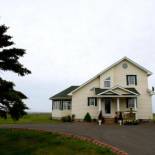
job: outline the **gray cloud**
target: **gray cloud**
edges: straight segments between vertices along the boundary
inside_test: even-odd
[[[28,104],[32,111],[50,111],[51,109],[50,101],[48,99],[49,96],[70,85],[78,85],[84,82],[125,55],[134,60],[155,73],[155,51],[154,53],[155,45],[155,21],[153,20],[155,15],[155,4],[154,0],[117,0],[119,1],[111,0],[107,1],[97,0],[81,0],[77,1],[73,0],[59,0],[55,1],[48,0],[44,1],[40,0],[22,0],[24,1],[16,0],[12,1],[6,0],[4,1],[0,0],[0,23],[10,26],[8,33],[12,35],[17,47],[19,47],[27,49],[27,54],[21,60],[30,70],[31,68],[33,74],[23,78],[19,78],[19,77],[10,73],[8,74],[2,74],[5,78],[14,80],[18,89],[23,90],[30,98],[25,102]],[[155,74],[149,78],[150,87],[155,84]]]

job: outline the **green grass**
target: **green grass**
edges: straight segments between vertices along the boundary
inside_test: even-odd
[[[0,124],[24,124],[28,123],[26,124],[31,123],[58,123],[61,121],[55,120],[51,120],[50,117],[51,119],[51,114],[49,113],[33,113],[31,114],[25,115],[25,116],[17,121],[12,120],[11,117],[9,117],[6,119],[4,119],[0,118]]]
[[[24,130],[6,129],[0,129],[0,155],[114,155],[114,153],[112,153],[110,149],[106,148],[102,148],[90,143],[79,140],[77,140],[70,138],[65,137],[61,135],[54,134],[47,132],[41,132]]]

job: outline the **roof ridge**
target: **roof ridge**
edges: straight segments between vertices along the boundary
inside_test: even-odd
[[[142,66],[130,59],[126,56],[124,56],[124,57],[120,59],[116,62],[111,65],[103,70],[97,74],[92,78],[87,81],[80,86],[78,86],[80,87],[76,89],[71,92],[72,93],[73,93],[78,90],[82,87],[84,86],[96,78],[100,77],[99,76],[113,67],[123,61],[126,60],[128,61],[142,70],[146,72],[147,72],[147,74],[148,76],[152,74],[153,73]]]

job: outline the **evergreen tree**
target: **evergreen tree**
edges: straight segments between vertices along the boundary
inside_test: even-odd
[[[25,54],[25,50],[23,49],[15,48],[11,46],[15,44],[11,40],[12,37],[6,34],[6,32],[8,29],[9,28],[4,25],[0,25],[0,71],[11,71],[19,75],[20,76],[24,76],[31,73],[31,71],[26,68],[19,62],[19,58],[24,56],[23,55]],[[1,74],[3,72],[0,72],[0,117],[7,118],[8,114],[10,114],[13,119],[17,120],[21,117],[26,114],[25,110],[28,109],[26,105],[24,104],[23,99],[27,99],[27,97],[21,92],[14,89],[15,85],[13,82],[2,79]]]

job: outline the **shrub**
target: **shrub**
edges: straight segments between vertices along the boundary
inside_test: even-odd
[[[94,117],[93,122],[97,122],[97,118],[96,120]]]
[[[50,120],[54,119],[52,117],[52,113],[51,116],[49,118]]]
[[[62,120],[64,122],[71,122],[72,120],[70,115],[62,117],[61,121]]]
[[[72,114],[72,119],[71,117],[72,121],[75,121],[75,114]]]
[[[93,121],[92,120],[91,115],[87,112],[84,118],[84,121],[89,122]]]

